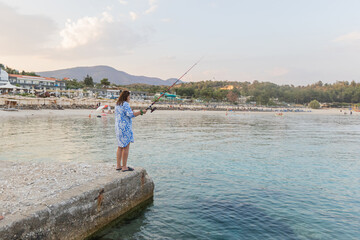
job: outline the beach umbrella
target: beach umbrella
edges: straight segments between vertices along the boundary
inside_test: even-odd
[[[4,85],[2,85],[1,84],[0,89],[20,89],[22,88],[13,85],[8,82]]]

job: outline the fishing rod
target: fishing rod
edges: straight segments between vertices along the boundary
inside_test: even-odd
[[[145,109],[147,110],[151,110],[151,113],[157,109],[156,107],[152,107],[161,97],[165,95],[166,91],[167,92],[179,81],[189,72],[191,71],[191,69],[195,67],[202,59],[202,58],[199,60],[194,64],[179,78],[166,90],[153,102],[149,105],[150,106]]]

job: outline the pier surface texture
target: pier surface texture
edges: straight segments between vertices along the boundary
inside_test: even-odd
[[[154,183],[143,168],[137,167],[131,172],[116,172],[114,164],[106,163],[30,163],[20,163],[0,161],[0,217],[0,239],[61,239],[65,240],[72,239],[84,239],[114,220],[143,202],[153,197]]]

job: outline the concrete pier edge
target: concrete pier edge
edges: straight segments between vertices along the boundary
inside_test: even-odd
[[[129,219],[127,218],[131,219],[135,216],[137,216],[141,215],[142,212],[153,203],[153,197],[150,197],[150,198],[142,202],[130,210],[120,216],[105,226],[99,229],[95,232],[89,236],[84,239],[85,240],[94,240],[99,238],[100,237],[101,237],[100,233],[106,232],[107,229],[111,229],[113,227],[117,225],[123,221]]]
[[[145,202],[153,198],[154,184],[152,180],[148,175],[145,169],[139,167],[135,167],[135,171],[131,172],[121,173],[115,179],[113,175],[100,178],[93,182],[73,188],[64,192],[55,200],[44,202],[38,207],[16,216],[10,216],[0,222],[0,239],[55,239],[74,240],[87,238],[118,218],[128,212]]]

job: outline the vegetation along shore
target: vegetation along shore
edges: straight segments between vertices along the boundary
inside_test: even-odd
[[[269,107],[310,106],[311,108],[330,107],[351,107],[358,110],[360,103],[360,84],[353,81],[339,81],[331,84],[320,81],[306,86],[280,85],[268,82],[262,82],[255,80],[252,82],[246,81],[242,82],[236,81],[213,81],[207,80],[198,82],[182,82],[173,87],[170,92],[161,97],[160,102],[173,105],[200,104],[205,106],[214,105],[230,105],[247,107],[256,106]],[[7,94],[20,95],[26,97],[48,97],[52,96],[61,97],[65,97],[70,99],[79,98],[87,98],[86,102],[91,101],[88,99],[116,99],[122,90],[130,90],[135,100],[150,102],[167,90],[168,85],[149,84],[137,83],[122,85],[117,84],[111,79],[106,78],[105,74],[101,80],[94,81],[93,77],[88,74],[82,79],[77,79],[69,77],[65,77],[61,79],[53,78],[45,78],[40,76],[33,72],[19,71],[4,65],[0,63],[0,68],[9,75],[7,81],[18,88],[11,91],[0,90],[1,94]],[[84,108],[84,105],[90,104],[72,104],[74,108]],[[309,105],[313,100],[320,104]]]

